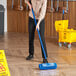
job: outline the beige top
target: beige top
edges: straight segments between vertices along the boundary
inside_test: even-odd
[[[36,19],[40,20],[38,22],[38,24],[40,24],[40,22],[44,19],[46,12],[47,4],[47,0],[31,0],[32,5],[35,15]],[[29,16],[33,18],[33,15],[31,10],[30,9]],[[30,0],[25,0],[25,2],[28,1]]]

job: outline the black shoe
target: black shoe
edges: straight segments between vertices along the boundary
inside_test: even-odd
[[[43,63],[48,63],[47,59],[43,59]]]
[[[26,60],[30,60],[34,58],[33,55],[30,55],[26,57]]]

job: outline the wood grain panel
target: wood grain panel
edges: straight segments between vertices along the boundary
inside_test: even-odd
[[[8,5],[8,32],[23,32],[24,34],[24,32],[28,33],[28,22],[29,16],[27,15],[29,15],[28,11],[24,10],[26,11],[15,11],[10,9],[11,7],[10,8],[11,4],[11,1],[13,0],[8,1],[10,0],[7,1]],[[57,37],[57,32],[55,30],[55,21],[58,20],[62,20],[62,13],[51,13],[47,12],[46,14],[45,21],[45,36],[50,37]],[[75,30],[76,28],[76,18],[75,14],[76,10],[76,2],[72,1],[74,2],[70,1],[69,2],[69,11],[66,15],[65,13],[64,19],[68,19],[69,21],[69,27],[72,28],[72,26]],[[62,1],[59,2],[59,7],[62,7],[64,3],[64,6],[66,6],[66,2],[62,3],[64,2]],[[48,0],[48,4],[47,7],[51,7],[51,0]],[[56,0],[55,3],[55,9],[57,5],[57,4]],[[14,2],[18,4],[19,4],[19,1]],[[37,34],[37,32],[34,33]]]
[[[53,23],[53,13],[51,13],[50,16],[50,36],[53,36],[53,25],[52,27]]]
[[[28,33],[28,26],[29,14],[27,10],[26,13],[26,17],[25,15],[26,19],[25,21],[27,22],[25,23],[26,29],[26,33]]]
[[[7,21],[8,25],[7,27],[8,31],[9,32],[13,32],[11,31],[17,32],[17,12],[13,11],[9,12],[9,10],[7,15],[8,17],[7,16],[8,21],[7,19],[8,23]],[[12,12],[12,13],[11,14],[11,12]]]
[[[75,28],[76,28],[76,15],[75,17],[76,7],[75,9],[76,5],[76,2],[72,1],[74,2],[69,2],[69,6],[70,10],[69,15],[69,21],[70,27]]]
[[[26,23],[25,19],[26,21],[26,16],[25,18],[26,13],[25,12],[21,13],[23,12],[18,12],[18,30],[16,31],[24,33],[26,30],[25,23]]]
[[[47,13],[47,22],[48,20],[46,28],[47,30],[47,35],[50,36],[50,13]]]

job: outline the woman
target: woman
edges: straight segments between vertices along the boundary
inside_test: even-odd
[[[47,0],[31,0],[31,4],[30,3],[28,0],[25,0],[25,3],[27,3],[29,7],[30,10],[29,12],[29,56],[26,57],[26,60],[30,60],[33,59],[34,56],[34,35],[35,35],[35,27],[37,29],[38,27],[39,31],[40,31],[41,38],[43,43],[43,45],[45,50],[46,56],[47,56],[46,44],[45,44],[44,32],[45,32],[45,21],[44,22],[45,14],[46,14],[46,8],[47,8]],[[33,10],[34,10],[35,16],[36,17],[37,25],[36,27],[34,22],[34,19],[33,18],[32,10],[31,10],[33,6]],[[42,51],[43,63],[48,63],[47,59],[46,60],[43,53],[43,51]],[[42,47],[41,47],[41,50],[42,50]],[[31,5],[32,4],[32,5]]]

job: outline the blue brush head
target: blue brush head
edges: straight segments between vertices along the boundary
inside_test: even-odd
[[[57,68],[57,64],[55,63],[41,63],[43,64],[39,64],[39,68],[40,70],[44,70],[55,69]]]

